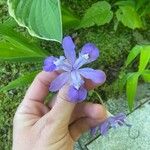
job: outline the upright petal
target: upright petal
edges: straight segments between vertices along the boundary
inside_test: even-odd
[[[49,56],[51,57],[47,57],[44,61],[43,71],[44,69],[44,71],[49,72],[54,71],[56,68],[56,64],[55,66],[54,61],[58,58],[56,58],[52,56]]]
[[[103,84],[105,81],[106,80],[106,76],[104,72],[99,70],[95,70],[91,68],[82,68],[84,69],[79,69],[80,74],[84,77],[84,78],[89,79],[98,84]]]
[[[69,78],[69,74],[67,72],[63,72],[65,73],[61,73],[57,78],[56,76],[56,79],[52,81],[50,85],[49,90],[53,92],[57,91],[65,85]]]
[[[89,63],[88,62],[87,60],[80,55],[79,54],[79,58],[77,58],[73,66],[73,67],[75,70],[78,69],[85,64]]]
[[[89,56],[85,58],[87,58],[89,62],[95,61],[99,56],[99,50],[95,45],[91,43],[88,43],[84,45],[81,51],[81,55],[86,55],[84,56],[88,55]]]
[[[84,83],[84,81],[79,72],[75,70],[76,71],[72,71],[71,74],[71,85],[73,86],[78,90]]]
[[[69,72],[72,68],[72,67],[68,62],[64,56],[59,56],[61,57],[54,62],[54,63],[56,66],[56,70],[63,70]]]
[[[87,90],[85,88],[81,87],[77,90],[77,89],[73,87],[75,86],[71,86],[68,92],[68,96],[69,96],[71,102],[76,103],[81,102],[86,99],[87,95]]]
[[[75,46],[75,44],[73,42],[71,37],[69,36],[68,36],[64,38],[62,42],[62,44],[66,58],[67,58],[68,62],[72,64],[73,65],[76,59]]]

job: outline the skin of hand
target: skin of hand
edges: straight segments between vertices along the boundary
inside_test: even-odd
[[[49,86],[52,81],[58,74],[57,72],[53,72],[49,73],[45,72],[40,72],[36,77],[31,85],[28,90],[22,102],[19,106],[14,117],[13,128],[13,150],[72,150],[75,142],[80,136],[84,132],[104,121],[107,117],[106,109],[102,105],[82,102],[82,103],[75,104],[68,101],[67,92],[67,87],[65,86],[60,90],[51,102],[47,105],[43,102],[48,94],[48,90]],[[86,81],[86,89],[91,88],[95,86],[91,81]]]

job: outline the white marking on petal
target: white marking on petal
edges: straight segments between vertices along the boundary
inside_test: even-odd
[[[78,90],[81,86],[82,85],[84,84],[84,81],[78,71],[72,71],[71,73],[71,77],[72,81],[71,81],[73,86]]]
[[[80,56],[83,56],[81,57],[87,60],[89,59],[89,54],[85,54]]]

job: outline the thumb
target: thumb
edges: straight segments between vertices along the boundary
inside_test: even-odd
[[[67,124],[69,124],[70,118],[74,109],[75,105],[76,105],[75,103],[71,103],[69,100],[68,95],[68,89],[69,89],[68,85],[66,85],[61,89],[60,90],[57,95],[55,103],[53,107],[50,112],[49,111],[51,117],[56,117],[54,118],[58,120],[54,120],[60,122],[62,125],[62,123]]]

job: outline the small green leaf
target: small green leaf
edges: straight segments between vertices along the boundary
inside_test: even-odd
[[[61,17],[60,0],[8,0],[8,4],[9,10],[10,15],[15,19],[20,26],[26,27],[31,35],[39,38],[47,40],[51,40],[61,42],[62,38],[62,21]]]
[[[150,70],[144,70],[142,74],[142,76],[145,82],[146,82],[150,83]]]
[[[140,75],[140,73],[136,72],[138,73],[130,73],[127,80],[126,88],[126,92],[128,103],[129,109],[131,112],[134,106],[134,103],[136,95],[137,86],[138,82],[138,79]]]
[[[3,61],[12,61],[19,62],[17,61],[21,62],[25,61],[29,62],[30,61],[34,62],[36,61],[40,61],[44,59],[44,56],[42,56],[34,52],[27,49],[22,49],[24,48],[17,47],[8,42],[2,41],[0,43],[0,62]]]
[[[126,26],[132,29],[138,28],[142,28],[143,26],[142,21],[140,17],[136,11],[134,7],[130,6],[120,6],[116,13],[116,18],[117,16],[118,21],[122,22],[124,26]]]
[[[142,47],[144,48],[141,49],[140,59],[139,70],[141,73],[144,69],[145,71],[145,69],[149,62],[150,58],[150,45],[146,45]]]
[[[108,2],[104,1],[99,1],[101,2],[98,2],[92,5],[93,6],[88,9],[87,10],[78,28],[83,28],[90,27],[96,25],[101,26],[99,25],[103,25],[110,22],[113,16],[113,12],[111,10],[111,6]]]
[[[125,63],[126,67],[134,60],[141,51],[142,47],[143,46],[137,45],[133,48],[132,49],[129,54]]]
[[[0,89],[0,92],[6,91],[20,87],[24,87],[31,83],[37,74],[38,73],[40,72],[38,71],[34,71],[36,72],[26,73],[26,74],[11,82],[6,86]]]

